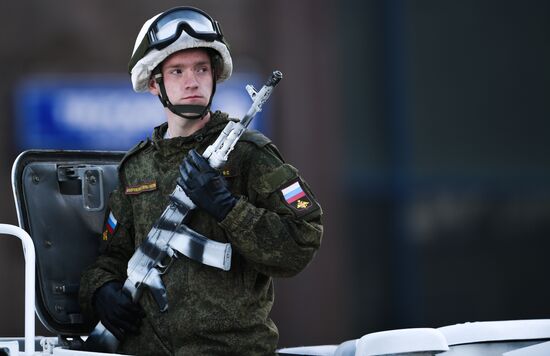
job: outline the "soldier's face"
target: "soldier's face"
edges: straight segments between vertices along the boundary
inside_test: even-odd
[[[162,66],[162,71],[164,82],[168,97],[173,105],[181,104],[206,106],[208,104],[213,87],[213,76],[210,58],[204,49],[188,49],[173,54],[166,59]],[[155,95],[159,94],[158,84],[153,81],[150,85],[150,91]]]

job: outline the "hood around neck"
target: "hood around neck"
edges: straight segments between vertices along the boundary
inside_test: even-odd
[[[212,113],[209,121],[200,129],[191,135],[184,137],[180,136],[166,139],[164,137],[168,128],[168,123],[166,122],[154,128],[152,136],[153,144],[162,151],[166,150],[171,151],[171,148],[179,147],[194,146],[211,136],[220,133],[229,121],[228,114],[218,111],[217,111]]]

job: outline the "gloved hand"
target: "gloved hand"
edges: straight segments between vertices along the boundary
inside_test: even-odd
[[[123,284],[117,281],[113,281],[105,284],[96,291],[93,298],[93,307],[99,316],[102,323],[117,339],[122,340],[126,333],[137,333],[141,324],[141,319],[146,315],[139,304],[134,303],[128,295],[122,291]]]
[[[191,150],[180,166],[181,177],[178,178],[178,183],[193,202],[198,207],[209,213],[219,222],[223,220],[236,203],[237,199],[229,191],[225,180],[218,171],[210,166],[207,160],[194,150]]]

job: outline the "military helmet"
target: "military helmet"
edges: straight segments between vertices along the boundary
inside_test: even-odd
[[[136,92],[143,92],[148,90],[148,83],[152,73],[168,56],[181,50],[193,48],[205,48],[214,50],[219,57],[213,59],[213,66],[215,70],[216,82],[221,82],[229,78],[232,72],[232,59],[226,42],[218,22],[214,20],[205,12],[197,8],[181,6],[173,8],[159,14],[146,21],[142,27],[137,37],[128,67],[131,77],[133,88]]]

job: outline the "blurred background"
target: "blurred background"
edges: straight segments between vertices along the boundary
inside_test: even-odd
[[[548,281],[550,237],[550,1],[476,0],[448,1],[432,0],[321,0],[147,1],[143,0],[45,1],[1,2],[0,21],[2,27],[0,106],[0,223],[17,224],[10,183],[11,166],[18,154],[28,148],[128,149],[160,120],[156,99],[147,94],[132,94],[126,67],[137,34],[146,18],[178,4],[201,7],[219,21],[231,45],[236,76],[225,85],[226,100],[218,103],[223,110],[250,80],[258,89],[273,69],[280,69],[285,76],[259,121],[259,128],[271,137],[291,164],[295,165],[314,190],[323,207],[325,228],[323,244],[312,264],[296,278],[276,280],[276,302],[272,315],[280,330],[280,346],[339,343],[375,331],[411,327],[436,327],[469,321],[550,318],[550,285]],[[0,238],[0,336],[23,336],[24,259],[18,239]],[[50,335],[38,322],[37,334]]]

